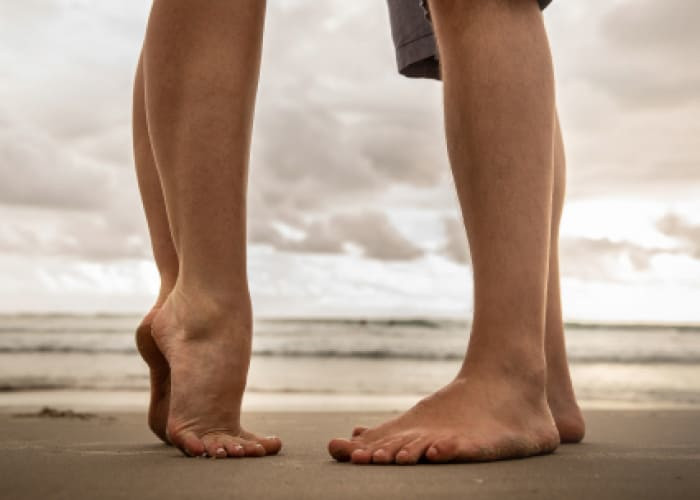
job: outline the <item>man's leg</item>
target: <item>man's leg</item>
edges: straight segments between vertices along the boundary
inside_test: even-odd
[[[559,260],[559,229],[564,201],[566,173],[564,147],[560,127],[557,119],[554,140],[554,181],[551,234],[547,296],[545,347],[547,366],[547,399],[558,429],[561,441],[565,443],[580,442],[585,434],[585,425],[582,414],[577,404],[571,380],[565,345],[560,293]]]
[[[170,366],[171,389],[167,431],[170,441],[189,455],[232,456],[259,456],[277,452],[281,445],[277,438],[260,438],[240,428],[240,408],[250,359],[252,316],[246,269],[246,189],[251,130],[259,70],[265,3],[259,0],[197,2],[193,0],[156,0],[153,4],[144,46],[143,63],[148,129],[161,182],[171,232],[179,260],[179,270],[175,286],[152,321],[153,338]]]
[[[545,334],[545,349],[547,365],[547,395],[548,403],[556,424],[562,443],[576,443],[583,439],[585,432],[585,424],[582,413],[577,403],[570,375],[566,352],[560,293],[559,266],[559,229],[564,201],[566,173],[564,147],[558,120],[554,142],[554,181],[548,282],[547,289],[547,304]],[[353,431],[353,437],[365,431],[367,427],[356,427]]]
[[[178,259],[172,240],[159,177],[154,160],[148,133],[145,105],[145,92],[143,78],[142,59],[140,57],[135,78],[133,100],[133,144],[137,178],[149,230],[154,258],[161,280],[159,293],[153,306],[143,319],[136,332],[136,340],[139,351],[150,368],[151,399],[148,418],[149,426],[154,433],[163,440],[167,441],[165,430],[169,406],[170,372],[167,362],[155,343],[151,334],[151,326],[153,318],[160,308],[174,286],[178,272]]]
[[[554,86],[550,52],[539,7],[535,0],[441,0],[430,3],[443,69],[446,129],[449,154],[470,245],[474,277],[474,316],[470,341],[464,365],[455,380],[396,419],[358,434],[351,441],[336,439],[328,445],[333,457],[358,463],[414,463],[422,456],[434,462],[486,460],[550,453],[560,441],[546,398],[545,319],[553,191],[553,142],[555,127]]]

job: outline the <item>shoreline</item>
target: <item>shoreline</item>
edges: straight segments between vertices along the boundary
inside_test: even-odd
[[[262,322],[333,322],[361,324],[374,322],[404,324],[410,323],[447,322],[471,324],[472,314],[439,314],[415,315],[398,315],[390,313],[385,314],[361,314],[347,315],[327,314],[295,315],[291,314],[271,315],[261,314],[256,316],[255,320]],[[597,319],[578,317],[572,317],[564,320],[565,327],[582,328],[598,327],[611,328],[643,328],[675,328],[700,330],[700,319],[662,320],[618,319]],[[145,311],[108,311],[104,310],[84,311],[58,310],[8,310],[0,310],[0,319],[33,319],[94,318],[98,319],[133,318],[138,322],[143,316]]]
[[[332,413],[363,412],[394,412],[406,410],[428,394],[374,394],[307,392],[252,392],[245,393],[243,404],[243,412],[303,413],[328,412]],[[39,390],[35,391],[20,391],[0,392],[0,415],[18,412],[35,411],[45,407],[77,411],[125,413],[138,413],[146,410],[149,400],[149,392],[123,390],[113,391],[74,390]],[[700,412],[700,404],[680,402],[595,400],[578,399],[582,410],[623,411],[672,411],[677,410],[690,411],[695,410]]]
[[[556,498],[610,500],[649,498],[686,499],[700,496],[700,411],[628,411],[586,410],[587,436],[582,444],[560,446],[554,454],[526,459],[474,464],[399,466],[355,466],[333,462],[325,450],[329,438],[348,434],[355,424],[376,425],[391,414],[372,412],[341,414],[334,412],[251,412],[243,417],[243,424],[255,432],[280,434],[285,444],[281,455],[256,459],[188,459],[177,450],[159,442],[147,429],[145,413],[100,413],[94,416],[67,415],[14,417],[0,411],[0,497],[8,499],[61,498],[139,498],[143,499],[212,497],[340,499],[361,498],[398,498],[543,499]]]

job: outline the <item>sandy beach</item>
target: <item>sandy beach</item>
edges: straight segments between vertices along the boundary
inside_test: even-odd
[[[484,464],[474,464],[362,467],[332,462],[324,448],[329,437],[347,434],[355,423],[375,424],[388,416],[384,413],[317,413],[273,412],[248,414],[244,424],[259,432],[280,434],[286,443],[281,456],[240,460],[184,459],[177,450],[158,443],[147,430],[143,413],[99,413],[80,418],[70,415],[40,417],[5,408],[0,415],[0,499],[155,498],[462,498],[495,500],[502,498],[659,499],[700,498],[700,410],[587,410],[589,433],[584,444],[562,446],[551,456]]]

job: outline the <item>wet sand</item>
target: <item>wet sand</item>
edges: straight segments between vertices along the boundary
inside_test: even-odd
[[[347,434],[354,424],[376,424],[388,415],[379,413],[256,413],[248,415],[245,424],[258,432],[280,434],[286,443],[281,456],[239,460],[185,459],[177,450],[158,443],[146,428],[144,414],[49,414],[42,416],[14,416],[7,408],[0,413],[0,499],[156,498],[160,499],[187,498],[403,498],[529,499],[533,498],[606,499],[700,498],[700,410],[614,411],[593,410],[586,412],[589,430],[585,443],[560,447],[554,455],[528,459],[479,464],[396,466],[354,466],[332,462],[325,450],[328,437]]]

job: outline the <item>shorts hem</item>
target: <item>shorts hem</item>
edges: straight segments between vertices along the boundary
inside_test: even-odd
[[[408,77],[417,78],[421,78],[440,79],[439,61],[437,55],[436,42],[434,33],[429,32],[396,48],[396,54],[398,69],[401,74]]]

